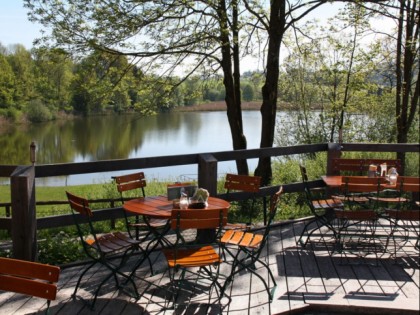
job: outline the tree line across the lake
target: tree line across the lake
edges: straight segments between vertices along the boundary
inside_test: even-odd
[[[132,65],[126,57],[113,55],[97,51],[85,58],[75,59],[61,49],[35,49],[27,50],[23,45],[17,44],[6,47],[0,44],[0,116],[12,122],[18,122],[22,116],[31,122],[49,121],[61,116],[59,112],[89,114],[134,112],[149,115],[174,109],[197,110],[226,109],[226,105],[220,106],[224,101],[225,93],[222,76],[205,77],[198,75],[192,76],[181,82],[181,77],[162,77],[145,74],[136,65]],[[285,59],[285,64],[280,74],[280,86],[283,92],[279,97],[281,109],[296,109],[300,121],[314,109],[319,110],[319,117],[332,115],[334,103],[339,101],[339,95],[344,88],[345,69],[336,74],[335,65],[328,69],[324,66],[317,69],[313,64],[321,57],[314,50],[310,56],[299,55],[299,51],[297,46],[295,53]],[[352,89],[353,101],[349,103],[348,113],[367,113],[375,121],[382,116],[381,125],[389,125],[389,114],[392,110],[394,93],[391,80],[388,76],[390,69],[380,62],[367,66],[361,63],[357,72],[358,87]],[[261,89],[264,83],[263,73],[256,71],[248,71],[241,75],[241,92],[244,108],[258,109],[261,102]],[[328,137],[319,130],[314,134],[307,129],[308,134],[302,135],[301,139],[303,143],[325,141]],[[391,131],[382,133],[382,138],[385,134],[389,141],[393,141]],[[371,140],[375,140],[375,135],[371,134]],[[330,99],[336,93],[333,103]],[[325,130],[330,129],[320,125]]]
[[[171,110],[177,107],[189,106],[211,102],[223,101],[225,97],[223,83],[221,77],[204,78],[198,75],[189,78],[181,82],[179,77],[162,77],[144,74],[140,68],[135,65],[131,65],[127,57],[113,55],[98,51],[84,58],[76,59],[61,49],[35,49],[27,50],[24,46],[17,44],[5,47],[0,44],[0,115],[11,121],[18,121],[23,116],[31,122],[39,122],[55,119],[60,112],[71,113],[80,113],[86,115],[107,112],[121,113],[126,112],[135,112],[147,115]],[[244,101],[252,101],[261,98],[262,75],[256,71],[243,74],[242,97]]]

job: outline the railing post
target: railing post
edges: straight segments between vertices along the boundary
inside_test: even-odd
[[[111,228],[111,229],[115,229],[116,225],[116,221],[113,217],[110,222]],[[110,206],[112,208],[116,207],[115,206],[115,204],[114,199],[111,199]]]
[[[13,246],[13,257],[19,259],[31,261],[35,261],[37,252],[36,232],[37,228],[36,223],[35,198],[35,166],[18,166],[11,175],[11,196],[12,212],[11,227]]]
[[[198,183],[199,187],[204,188],[208,190],[210,195],[213,196],[217,195],[217,159],[213,155],[209,154],[199,154],[198,173]]]
[[[340,174],[333,170],[333,159],[335,158],[339,158],[341,157],[341,153],[342,145],[338,143],[328,143],[327,163],[327,172],[326,170],[327,175],[338,175]]]
[[[207,189],[211,197],[217,195],[217,159],[213,155],[209,154],[200,154],[198,164],[198,185],[199,187]],[[215,229],[205,230],[201,229],[197,231],[197,243],[207,243],[214,239],[215,235]]]

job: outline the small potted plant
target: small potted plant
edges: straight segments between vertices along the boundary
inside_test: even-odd
[[[201,188],[198,188],[195,192],[192,198],[190,198],[189,208],[196,209],[202,209],[206,207],[208,205],[207,202],[209,196],[209,192],[205,189]]]

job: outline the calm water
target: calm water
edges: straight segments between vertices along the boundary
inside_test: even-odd
[[[232,146],[230,131],[227,119],[226,112],[195,112],[179,113],[175,112],[148,117],[130,116],[106,116],[83,118],[70,121],[62,121],[31,125],[23,128],[19,126],[0,131],[0,164],[29,164],[29,144],[34,140],[37,146],[37,164],[43,164],[77,162],[159,156],[231,150]],[[45,185],[71,185],[109,181],[112,175],[121,174],[125,172],[109,172],[50,178],[46,179],[38,179],[38,184]],[[186,177],[196,178],[197,171],[194,165],[178,166],[143,170],[148,178],[152,178],[176,180]],[[260,143],[261,119],[259,111],[244,111],[243,115],[244,127],[249,149],[258,148]],[[236,172],[236,165],[232,162],[224,162],[218,164],[218,171],[221,175],[227,172]],[[249,165],[251,170],[256,167],[257,160],[250,160]]]

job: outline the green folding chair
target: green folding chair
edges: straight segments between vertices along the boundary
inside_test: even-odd
[[[220,236],[220,232],[227,221],[228,210],[210,209],[206,210],[200,209],[191,209],[183,210],[173,209],[171,217],[171,227],[176,233],[176,242],[172,248],[163,249],[163,253],[168,264],[170,283],[172,291],[172,306],[175,308],[177,304],[178,294],[181,289],[181,284],[191,279],[184,277],[187,273],[194,276],[196,283],[202,281],[209,290],[208,298],[210,303],[212,290],[215,289],[219,301],[222,297],[222,286],[219,282],[219,269],[222,262],[222,250],[218,243]],[[182,232],[187,229],[215,229],[216,231],[214,239],[207,242],[198,244],[185,242]],[[180,276],[176,279],[175,275],[181,270]],[[199,271],[195,271],[197,267]]]
[[[245,270],[250,272],[262,281],[268,294],[270,303],[273,299],[274,293],[277,285],[273,275],[269,267],[269,260],[267,263],[260,257],[263,249],[267,244],[267,252],[268,253],[268,241],[271,225],[276,214],[279,201],[279,199],[283,191],[282,185],[277,192],[271,197],[268,221],[267,225],[264,228],[262,234],[236,230],[229,230],[225,232],[220,241],[225,251],[233,258],[231,272],[227,278],[222,290],[222,294],[233,281],[235,276]],[[273,285],[271,290],[267,282],[256,268],[257,263],[261,264],[267,270],[269,277],[269,282],[271,278]],[[267,254],[267,260],[270,255]]]
[[[308,177],[306,167],[300,165],[300,169],[302,178],[302,182],[304,185],[304,190],[307,204],[313,216],[313,219],[309,220],[305,225],[297,242],[297,244],[301,244],[302,247],[305,247],[310,238],[315,231],[320,231],[322,227],[327,227],[329,231],[333,232],[334,237],[336,237],[336,233],[333,226],[334,215],[333,208],[343,208],[344,205],[340,199],[334,198],[330,198],[315,196],[314,195],[308,184]],[[303,238],[306,234],[306,240],[303,242]]]
[[[123,289],[128,282],[133,286],[134,297],[139,299],[137,288],[132,278],[128,276],[121,271],[130,256],[136,253],[145,253],[140,246],[140,241],[131,238],[124,233],[120,232],[115,232],[102,234],[98,234],[94,227],[93,221],[94,213],[89,206],[88,200],[70,193],[66,192],[76,227],[84,250],[87,255],[92,261],[84,270],[79,277],[72,296],[75,298],[83,277],[94,265],[99,264],[107,268],[110,272],[101,282],[96,288],[91,303],[85,301],[93,310],[98,295],[103,285],[113,276],[117,287]],[[123,282],[118,278],[123,278]]]

